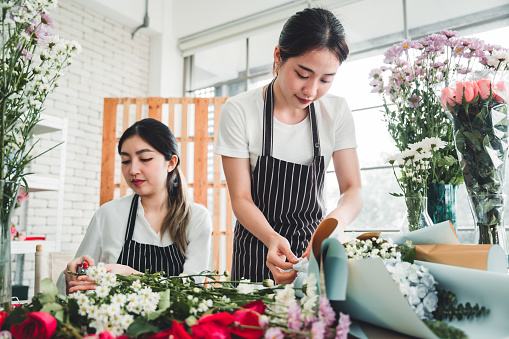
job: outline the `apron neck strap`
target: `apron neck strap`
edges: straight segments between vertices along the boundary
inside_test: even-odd
[[[262,156],[272,156],[273,142],[273,127],[274,105],[274,94],[273,87],[276,79],[275,77],[268,86],[265,94],[264,105],[263,137]],[[312,133],[313,141],[313,147],[314,157],[319,157],[321,154],[318,129],[316,119],[314,103],[309,104],[309,110]]]
[[[132,239],[135,226],[135,224],[137,212],[139,196],[135,194],[132,201],[130,208],[128,220],[127,224],[127,228],[125,236],[125,242],[129,241]]]

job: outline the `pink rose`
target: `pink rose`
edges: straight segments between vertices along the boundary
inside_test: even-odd
[[[18,232],[18,239],[19,241],[23,241],[26,240],[26,234],[24,232],[20,232],[19,234]]]
[[[14,338],[19,339],[48,339],[52,337],[56,330],[57,326],[57,322],[55,318],[48,313],[44,312],[33,312],[31,313],[27,313],[28,318],[20,324],[16,324],[11,326],[11,332]]]
[[[448,87],[442,90],[442,92],[441,103],[444,108],[444,109],[448,110],[447,103],[450,107],[454,107],[457,103],[453,100],[457,99],[455,95],[456,93],[455,89]]]
[[[477,97],[479,90],[476,82],[472,81],[469,81],[465,82],[457,82],[456,85],[456,100],[459,102],[463,102],[463,98],[467,104],[468,103],[469,103]]]
[[[509,98],[509,86],[507,82],[505,81],[500,81],[495,85],[494,90],[495,94],[494,96],[495,100],[499,103],[503,103],[506,102]]]
[[[487,78],[485,78],[478,80],[477,83],[479,90],[479,94],[482,99],[485,100],[489,98],[493,95],[493,85],[491,81]]]

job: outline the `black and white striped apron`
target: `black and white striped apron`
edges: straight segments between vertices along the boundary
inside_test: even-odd
[[[136,193],[131,204],[123,248],[117,261],[118,264],[123,264],[143,273],[147,270],[152,273],[164,271],[167,276],[177,276],[182,273],[185,260],[185,256],[179,251],[177,245],[174,243],[166,247],[162,247],[154,245],[139,243],[132,239],[135,226],[138,204],[138,196]]]
[[[313,102],[309,107],[309,112],[313,142],[314,157],[311,165],[303,165],[285,161],[272,157],[273,126],[273,81],[267,88],[264,105],[263,139],[262,154],[258,159],[254,170],[251,176],[251,193],[254,203],[262,212],[268,222],[277,233],[283,236],[290,242],[292,252],[300,258],[307,247],[313,233],[324,216],[325,210],[323,191],[325,170],[324,165],[324,158],[320,153],[319,135]],[[274,278],[266,265],[267,248],[264,244],[237,221],[235,228],[233,249],[232,280],[248,279],[254,282],[260,282],[267,278]]]

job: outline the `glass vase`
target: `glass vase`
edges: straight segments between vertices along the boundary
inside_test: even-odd
[[[457,185],[447,184],[432,184],[428,186],[427,196],[428,198],[428,208],[427,206],[428,213],[433,223],[436,224],[446,221],[450,221],[457,232],[456,219],[456,199]]]
[[[0,311],[10,312],[11,308],[12,285],[11,266],[11,233],[10,229],[11,225],[11,217],[16,201],[19,189],[19,182],[14,182],[0,180],[0,229],[1,227],[0,241]]]
[[[401,232],[407,232],[414,231],[425,227],[432,226],[433,223],[427,211],[427,203],[428,199],[425,197],[404,197],[406,206],[406,211],[405,215],[401,224]]]
[[[474,235],[478,244],[497,244],[501,246],[507,254],[507,245],[504,221],[506,194],[482,194],[480,195],[469,195],[469,202],[474,221],[475,227]]]

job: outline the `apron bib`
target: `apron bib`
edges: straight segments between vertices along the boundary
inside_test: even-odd
[[[162,247],[154,245],[138,243],[132,239],[134,230],[138,205],[138,196],[136,193],[131,204],[124,244],[116,264],[127,265],[134,269],[143,273],[147,270],[152,274],[157,272],[164,271],[167,276],[177,276],[182,273],[185,260],[185,256],[179,251],[177,245],[174,243],[166,247]]]
[[[251,193],[253,201],[263,214],[274,230],[289,241],[292,252],[299,258],[307,247],[312,235],[325,214],[325,204],[323,198],[324,174],[325,176],[324,159],[320,151],[319,137],[315,111],[313,102],[309,107],[309,112],[312,130],[314,157],[311,165],[303,165],[285,161],[272,157],[273,128],[273,81],[267,88],[264,104],[263,141],[262,154],[258,159],[254,170],[251,176]],[[232,280],[248,279],[254,282],[260,282],[267,278],[274,279],[266,264],[267,248],[264,244],[237,221],[235,228],[233,244]]]

